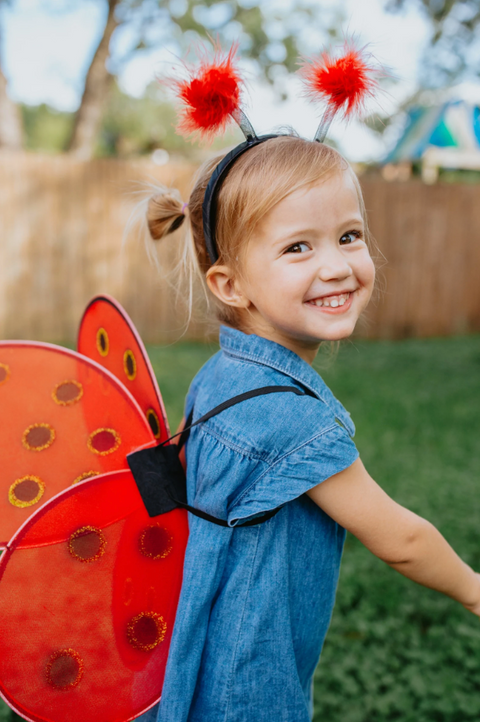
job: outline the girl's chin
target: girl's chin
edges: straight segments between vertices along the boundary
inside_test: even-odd
[[[316,327],[310,326],[304,329],[297,327],[286,329],[277,328],[277,332],[286,339],[290,338],[292,342],[297,343],[304,347],[314,347],[326,341],[340,341],[351,336],[355,328],[355,324],[349,323],[335,324],[335,328],[329,327],[317,325]]]
[[[314,313],[315,319],[309,314],[306,318],[300,313],[294,317],[289,318],[285,316],[277,318],[272,314],[264,316],[261,322],[249,323],[249,332],[274,340],[282,344],[288,343],[299,344],[303,347],[312,347],[317,346],[324,341],[338,341],[348,338],[353,333],[358,318],[351,313],[345,315]]]
[[[312,333],[312,336],[320,341],[340,341],[351,336],[355,328],[356,323],[344,322],[335,324],[321,325],[319,324],[315,329],[311,329]]]

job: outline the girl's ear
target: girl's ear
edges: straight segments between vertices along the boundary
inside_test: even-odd
[[[223,303],[230,306],[238,308],[248,308],[251,304],[250,300],[245,296],[231,269],[225,265],[211,267],[206,274],[206,281],[211,292]]]

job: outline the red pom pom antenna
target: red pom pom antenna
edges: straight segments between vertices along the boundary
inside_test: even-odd
[[[345,119],[362,109],[366,99],[373,96],[378,83],[374,77],[378,69],[368,64],[365,52],[361,50],[357,50],[350,44],[346,44],[345,53],[342,57],[335,59],[326,51],[317,59],[306,60],[301,67],[300,74],[306,86],[306,96],[315,101],[322,100],[327,101],[327,108],[315,138],[319,141],[323,139],[334,116],[339,110],[343,109]],[[323,138],[319,137],[323,131]]]
[[[228,123],[240,113],[241,91],[244,82],[235,64],[236,45],[226,54],[216,46],[213,59],[209,62],[205,59],[195,68],[186,67],[189,75],[187,80],[173,82],[178,97],[184,104],[176,131],[185,136],[193,134],[207,137],[224,130]]]

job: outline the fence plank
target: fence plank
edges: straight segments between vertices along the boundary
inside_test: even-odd
[[[383,183],[380,179],[366,179],[362,181],[371,230],[387,260],[386,266],[382,270],[385,277],[385,290],[378,303],[368,311],[370,323],[363,335],[373,337],[395,338],[409,336],[431,336],[480,331],[480,286],[478,279],[480,268],[480,185],[442,184],[427,186],[417,181],[405,183]],[[376,196],[382,196],[382,206],[375,202]]]
[[[177,187],[187,199],[195,169],[187,165],[158,167],[143,161],[97,160],[85,163],[66,156],[47,156],[1,151],[0,156],[0,337],[73,342],[81,312],[91,296],[102,291],[112,294],[124,304],[147,342],[174,341],[186,331],[186,314],[179,301],[188,294],[184,288],[177,295],[149,262],[140,239],[132,237],[123,244],[124,229],[138,199],[135,183],[154,180]],[[361,178],[371,230],[378,244],[379,290],[357,332],[361,336],[376,338],[442,335],[480,330],[480,186],[448,185],[425,186],[418,181],[389,184],[378,178]],[[179,260],[181,233],[176,234],[160,245],[160,263],[168,273]],[[200,311],[188,327],[186,338],[203,337],[209,326]]]

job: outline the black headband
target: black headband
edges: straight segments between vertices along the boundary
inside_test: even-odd
[[[231,151],[222,159],[213,172],[206,189],[202,209],[203,227],[206,249],[212,265],[218,261],[219,255],[216,240],[216,221],[218,193],[233,163],[246,151],[265,141],[279,136],[277,134],[258,136],[241,106],[240,95],[242,80],[237,72],[233,62],[236,46],[233,46],[227,55],[222,55],[218,47],[212,63],[203,63],[198,71],[192,70],[188,81],[177,82],[179,95],[186,106],[181,126],[188,134],[195,130],[204,133],[223,127],[230,118],[238,124],[246,140]],[[303,79],[307,87],[307,95],[316,100],[327,100],[326,106],[313,140],[323,143],[333,118],[343,108],[347,118],[370,95],[377,82],[370,76],[375,69],[367,63],[363,51],[357,51],[351,42],[345,42],[345,55],[335,60],[325,51],[318,59],[305,60],[303,64]],[[200,98],[199,88],[205,92],[205,97]],[[192,93],[194,82],[196,86]]]
[[[212,265],[218,260],[219,256],[216,241],[216,215],[217,199],[220,188],[232,166],[238,157],[251,148],[263,142],[272,138],[279,137],[276,135],[266,135],[260,136],[252,135],[245,141],[237,146],[224,157],[216,167],[211,176],[206,189],[202,208],[203,220],[203,229],[206,248]]]

